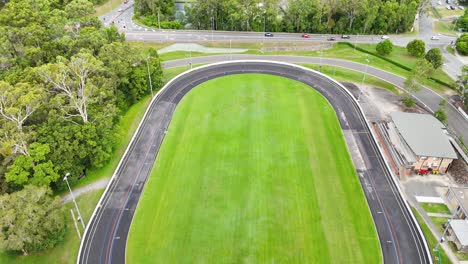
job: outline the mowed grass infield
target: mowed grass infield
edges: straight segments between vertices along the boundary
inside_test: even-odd
[[[322,95],[299,82],[280,77],[257,74],[243,74],[214,79],[202,84],[187,94],[178,106],[137,209],[129,235],[126,258],[128,263],[381,263],[381,251],[373,222],[334,111]]]

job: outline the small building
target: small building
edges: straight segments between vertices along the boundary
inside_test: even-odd
[[[447,229],[447,236],[448,240],[453,242],[455,244],[458,251],[467,252],[468,252],[468,220],[464,219],[463,220],[459,219],[453,219],[449,222],[448,226],[449,225]]]
[[[423,174],[434,173],[432,174],[446,173],[453,160],[457,159],[457,155],[452,146],[446,133],[446,128],[441,122],[431,115],[400,112],[391,113],[392,122],[398,135],[401,146],[399,148],[406,151],[406,159],[408,162],[407,167],[412,169],[417,173]]]
[[[449,187],[445,195],[446,200],[447,199],[449,208],[454,214],[453,213],[453,218],[458,219],[466,219],[468,214],[468,188],[462,187],[457,187],[449,186]]]

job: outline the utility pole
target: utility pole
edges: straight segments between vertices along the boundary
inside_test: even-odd
[[[161,30],[160,21],[160,13],[159,8],[157,14],[158,22],[158,26],[159,30]]]
[[[367,73],[367,71],[370,60],[368,59],[368,55],[366,55],[366,65],[363,77],[361,84],[360,92],[358,96],[357,101],[359,101],[364,89],[364,83]]]
[[[83,219],[77,204],[74,196],[68,181],[68,176],[70,176],[70,173],[68,173],[64,176],[63,180],[66,181],[68,187],[73,201],[79,217],[78,216],[78,221],[80,221],[82,225],[83,229],[85,229],[85,224],[84,219]]]
[[[154,95],[153,94],[153,90],[151,77],[150,72],[149,63],[148,61],[150,57],[149,55],[146,59],[147,68],[149,81],[151,93],[151,95],[152,99]]]

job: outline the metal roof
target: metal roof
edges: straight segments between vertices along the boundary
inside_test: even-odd
[[[457,159],[457,156],[450,143],[448,137],[444,132],[445,127],[441,122],[431,115],[400,112],[393,112],[391,115],[393,121],[399,132],[414,153],[419,156],[426,156],[433,157]]]
[[[467,220],[453,219],[449,223],[454,233],[460,242],[462,246],[464,246],[468,245],[468,222]]]

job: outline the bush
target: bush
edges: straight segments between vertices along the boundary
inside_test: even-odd
[[[406,48],[409,54],[413,55],[411,56],[419,57],[423,56],[425,52],[425,45],[424,41],[416,39],[407,44]]]
[[[159,27],[159,25],[160,24],[161,29],[182,29],[185,27],[178,21],[160,21],[160,22],[158,25],[158,21],[157,16],[153,15],[150,15],[142,17],[140,21],[145,25],[151,27]]]
[[[393,45],[391,41],[387,39],[377,44],[376,49],[376,50],[379,54],[386,55],[387,55],[391,53],[393,49]]]
[[[439,68],[443,64],[443,60],[441,52],[439,48],[431,48],[427,53],[425,57],[425,59],[431,63],[435,69]]]
[[[405,96],[402,101],[405,106],[409,108],[410,108],[414,107],[415,103],[414,99],[413,99],[409,96]]]
[[[466,33],[464,33],[457,39],[456,44],[456,48],[459,53],[463,55],[468,55],[468,34]]]

